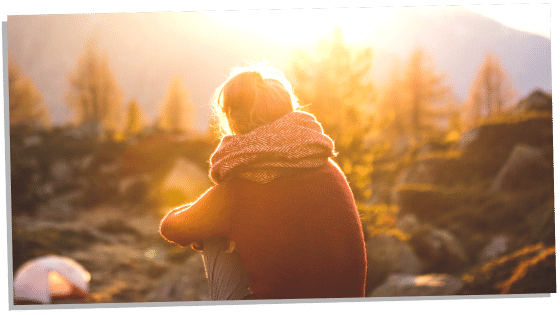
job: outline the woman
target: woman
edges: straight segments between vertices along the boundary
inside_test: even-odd
[[[331,158],[335,156],[333,141],[325,134],[314,116],[297,110],[298,103],[290,84],[281,72],[263,65],[238,70],[218,89],[214,104],[220,125],[225,134],[210,161],[210,177],[215,184],[194,203],[171,211],[161,222],[160,233],[165,239],[184,247],[194,242],[195,248],[204,250],[205,263],[211,286],[221,277],[241,288],[233,298],[263,299],[364,297],[366,262],[364,238],[353,195],[343,174]],[[233,241],[237,252],[227,253],[227,240]],[[242,289],[249,284],[250,291]]]

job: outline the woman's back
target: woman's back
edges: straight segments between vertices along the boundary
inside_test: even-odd
[[[240,179],[232,179],[223,183],[234,191],[229,201],[231,207],[231,232],[229,236],[236,244],[248,274],[252,281],[253,298],[260,299],[355,297],[364,297],[366,262],[365,246],[361,226],[352,194],[343,175],[333,162],[320,169],[277,179],[264,185]]]

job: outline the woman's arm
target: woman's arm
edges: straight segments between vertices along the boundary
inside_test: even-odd
[[[229,204],[227,196],[227,188],[224,184],[212,187],[208,190],[194,203],[182,206],[172,210],[164,217],[160,224],[159,231],[163,238],[170,242],[175,243],[183,247],[193,242],[217,236],[227,236],[230,228],[230,217]]]

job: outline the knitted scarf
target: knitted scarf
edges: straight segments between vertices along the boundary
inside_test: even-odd
[[[299,111],[294,111],[269,124],[261,126],[248,133],[240,135],[225,136],[210,159],[210,179],[217,184],[228,178],[233,176],[263,184],[271,181],[276,178],[293,174],[306,169],[318,168],[328,163],[328,159],[335,156],[333,140],[323,133],[322,128],[313,115]]]

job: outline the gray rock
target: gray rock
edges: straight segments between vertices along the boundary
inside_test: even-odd
[[[25,137],[23,140],[23,145],[26,147],[31,147],[40,146],[42,143],[43,142],[41,136],[36,134]]]
[[[514,107],[513,111],[516,112],[541,111],[552,111],[552,95],[548,94],[541,90],[536,90],[527,97],[523,99]]]
[[[182,265],[174,267],[162,277],[160,283],[148,296],[149,301],[165,302],[172,301],[206,301],[210,300],[208,282],[206,276],[201,253],[195,253]]]
[[[478,139],[480,135],[480,130],[479,128],[475,128],[463,134],[461,138],[457,143],[455,147],[455,149],[459,150],[464,149],[468,147]]]
[[[497,192],[527,189],[532,187],[536,184],[548,180],[552,182],[553,176],[553,164],[546,160],[542,151],[526,145],[520,144],[515,146],[507,161],[500,170],[491,186],[491,190]]]
[[[499,235],[490,240],[489,242],[483,249],[479,255],[478,263],[482,265],[483,264],[490,261],[495,259],[507,252],[508,247],[509,239],[506,235]]]
[[[37,214],[41,218],[45,220],[58,220],[63,221],[72,220],[76,218],[75,204],[82,198],[84,193],[82,191],[76,190],[68,193],[51,199],[43,204],[39,205]]]
[[[416,296],[445,296],[454,295],[462,289],[463,283],[461,279],[450,275],[444,274],[411,275],[405,274],[394,274],[389,276],[385,282],[368,295],[370,297],[393,297]]]
[[[394,273],[420,274],[423,268],[421,261],[417,257],[410,246],[404,242],[398,240],[395,236],[386,234],[377,234],[372,237],[366,242],[367,262],[367,273],[366,288],[369,290],[381,284],[388,275]]]
[[[415,215],[409,214],[405,214],[404,216],[397,221],[396,226],[397,228],[407,234],[413,234],[420,226],[420,225]]]
[[[50,173],[53,178],[57,181],[62,182],[69,182],[72,177],[72,169],[70,165],[64,161],[62,160],[56,160],[50,167]]]
[[[54,191],[54,186],[52,182],[48,182],[38,185],[36,188],[36,195],[44,199],[49,198],[53,195]]]
[[[94,160],[94,155],[93,157],[92,153],[81,158],[73,160],[72,163],[74,167],[75,168],[81,172],[84,172],[88,170],[92,165]]]
[[[468,264],[469,260],[467,255],[462,246],[452,233],[444,230],[435,229],[425,226],[413,233],[409,242],[420,259],[423,263],[425,268],[424,272],[435,272],[454,273],[459,271]]]

